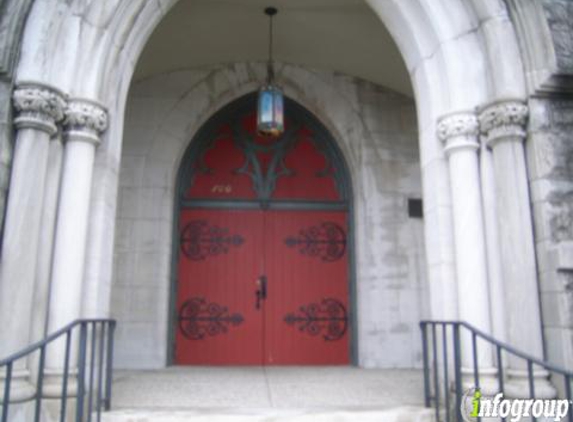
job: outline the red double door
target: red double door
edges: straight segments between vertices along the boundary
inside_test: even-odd
[[[315,211],[275,211],[182,209],[180,216],[180,243],[178,269],[175,364],[238,365],[293,365],[348,364],[350,341],[347,226],[345,212]]]

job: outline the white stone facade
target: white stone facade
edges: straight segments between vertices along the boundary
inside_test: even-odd
[[[573,257],[571,148],[573,73],[571,26],[572,5],[564,0],[355,0],[387,29],[401,54],[411,82],[413,98],[333,69],[318,69],[302,64],[279,64],[277,73],[288,95],[312,111],[331,132],[351,169],[355,212],[358,364],[367,367],[415,367],[420,365],[420,341],[416,324],[420,318],[465,320],[530,353],[570,367],[573,362],[571,277]],[[245,59],[167,72],[130,83],[140,56],[153,31],[176,4],[177,0],[34,0],[25,24],[14,75],[15,92],[2,100],[14,110],[15,145],[0,262],[0,320],[11,322],[0,327],[0,358],[76,318],[113,316],[119,319],[117,365],[136,368],[157,368],[168,364],[168,329],[175,177],[184,151],[201,124],[231,100],[257,89],[265,74],[262,63]],[[406,206],[408,198],[424,198],[424,221],[408,219]],[[517,379],[524,369],[510,360],[509,368]],[[28,368],[23,363],[18,376],[25,380]]]

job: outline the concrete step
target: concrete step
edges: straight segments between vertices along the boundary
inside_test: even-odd
[[[339,367],[174,367],[151,371],[116,371],[113,388],[112,412],[103,415],[102,422],[182,422],[221,421],[225,422],[260,421],[330,422],[345,421],[408,422],[433,422],[433,412],[423,408],[423,379],[421,370],[386,370]]]
[[[431,422],[435,421],[433,410],[412,406],[408,407],[404,406],[391,409],[305,409],[214,409],[184,410],[128,409],[109,412],[102,415],[102,422]]]

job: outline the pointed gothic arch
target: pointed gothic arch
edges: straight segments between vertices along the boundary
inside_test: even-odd
[[[176,182],[173,227],[171,309],[169,323],[168,359],[170,363],[264,363],[301,364],[358,363],[353,212],[351,175],[344,157],[331,133],[311,112],[292,99],[285,97],[285,133],[278,139],[266,139],[256,135],[255,123],[256,93],[249,93],[231,102],[213,114],[194,135],[181,160]],[[261,218],[266,220],[260,230],[284,231],[282,219],[289,219],[291,224],[316,225],[302,229],[285,240],[283,247],[300,250],[294,257],[315,257],[314,278],[320,266],[326,264],[325,276],[331,285],[336,281],[338,288],[327,287],[311,296],[316,303],[309,303],[308,315],[304,304],[294,307],[292,311],[303,310],[303,316],[284,314],[282,322],[276,303],[263,316],[266,322],[250,330],[261,331],[261,339],[251,336],[228,344],[220,335],[235,327],[251,323],[258,313],[252,311],[218,314],[225,306],[209,302],[206,297],[196,295],[214,292],[181,271],[199,271],[202,278],[210,276],[188,263],[224,256],[243,245],[250,236],[263,244],[263,248],[272,248],[269,235],[253,233],[252,226]],[[297,296],[291,291],[292,306],[300,297],[300,289],[312,281],[303,273],[287,279],[275,272],[275,278],[283,279],[280,302],[287,300],[292,285],[299,284]],[[240,232],[244,226],[251,230],[246,236],[229,233],[229,228],[209,227],[209,219],[221,220],[221,213],[226,224],[235,224]],[[194,346],[206,343],[188,340],[216,341],[198,356],[188,357]],[[214,311],[224,322],[205,326],[201,315]],[[288,327],[296,325],[310,333],[310,338],[298,339]],[[283,349],[282,336],[302,341],[295,349]],[[330,318],[329,322],[298,321],[322,311],[321,321]],[[233,350],[235,354],[212,359],[222,353],[217,348],[217,339],[224,350]],[[270,331],[285,330],[283,335],[264,341]],[[212,239],[219,239],[216,247],[203,244],[207,238]],[[241,221],[234,222],[229,211],[241,213]],[[240,296],[242,292],[229,285],[229,290]],[[338,270],[332,273],[334,261],[338,261]],[[332,298],[330,293],[338,291],[340,297]],[[189,222],[189,215],[202,217]],[[262,252],[256,246],[250,253]],[[263,344],[253,349],[252,343]],[[223,295],[227,301],[236,299]],[[184,282],[193,287],[181,287]],[[237,306],[245,306],[244,299]],[[261,306],[257,296],[257,309]]]

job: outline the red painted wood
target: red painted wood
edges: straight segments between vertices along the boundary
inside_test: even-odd
[[[177,303],[178,312],[189,299],[200,298],[205,300],[204,305],[215,304],[227,307],[229,316],[238,312],[244,320],[238,325],[225,324],[226,332],[211,334],[205,330],[201,339],[188,339],[177,324],[175,364],[207,364],[224,365],[241,364],[298,365],[349,364],[350,330],[349,320],[334,322],[339,331],[328,331],[330,321],[318,320],[313,322],[308,320],[309,304],[319,306],[314,316],[328,319],[327,306],[335,301],[345,308],[347,319],[350,311],[348,296],[348,253],[341,237],[333,237],[335,254],[328,255],[328,228],[335,224],[346,234],[346,212],[272,211],[238,211],[182,210],[181,215],[182,230],[191,222],[206,222],[211,231],[213,227],[229,229],[223,236],[241,235],[245,241],[241,244],[228,246],[227,252],[216,253],[205,247],[200,256],[205,255],[203,259],[192,259],[180,252]],[[261,310],[255,308],[256,279],[263,274],[267,277],[267,299],[261,302]],[[301,319],[293,324],[286,321],[289,314]],[[202,245],[207,245],[208,235]],[[344,317],[341,312],[334,317]]]
[[[186,194],[186,198],[191,199],[255,199],[256,195],[250,177],[245,174],[237,173],[236,170],[242,167],[246,159],[245,155],[236,144],[229,127],[223,125],[219,130],[220,138],[214,142],[213,146],[205,152],[204,156],[197,161],[191,185]]]
[[[324,309],[323,300],[332,299],[338,301],[349,313],[348,268],[348,254],[346,247],[339,258],[334,260],[325,260],[327,244],[313,244],[319,248],[317,255],[313,255],[313,250],[305,244],[286,246],[285,239],[294,237],[302,240],[301,229],[307,235],[312,234],[309,230],[320,229],[324,223],[337,224],[346,234],[347,228],[345,212],[274,211],[265,213],[265,272],[268,278],[268,297],[265,303],[265,343],[264,360],[266,364],[279,365],[322,365],[349,364],[350,326],[347,320],[346,331],[339,339],[329,339],[328,322],[318,321],[313,335],[312,328],[302,321],[291,326],[285,322],[286,315],[304,316],[303,307],[308,311],[308,305],[315,304],[321,308],[316,315],[320,317],[329,317],[320,311]],[[338,253],[342,251],[340,242],[333,250]],[[324,241],[324,236],[320,235],[316,238]]]
[[[256,279],[260,276],[262,268],[262,212],[248,211],[191,210],[182,209],[180,216],[180,226],[182,231],[191,222],[205,222],[209,230],[216,228],[229,230],[224,236],[241,235],[244,243],[237,245],[229,244],[226,252],[219,251],[215,248],[209,248],[210,240],[217,238],[216,234],[202,236],[201,250],[190,258],[180,251],[179,255],[178,272],[177,310],[179,314],[185,302],[194,298],[200,298],[206,301],[204,305],[215,304],[226,307],[229,311],[225,315],[239,313],[244,320],[238,325],[222,324],[226,332],[211,334],[208,330],[204,332],[201,339],[190,339],[184,335],[178,323],[176,327],[175,364],[258,365],[263,364],[262,310],[255,310]],[[209,317],[208,313],[202,313],[201,317]],[[201,321],[205,326],[209,321]],[[204,259],[196,259],[202,255]]]
[[[334,176],[335,169],[331,168],[329,163],[326,158],[316,147],[312,140],[312,133],[308,128],[303,128],[297,133],[298,140],[293,149],[289,151],[284,160],[286,168],[292,172],[289,176],[278,178],[273,198],[275,199],[288,200],[336,201],[341,199],[336,187]]]

